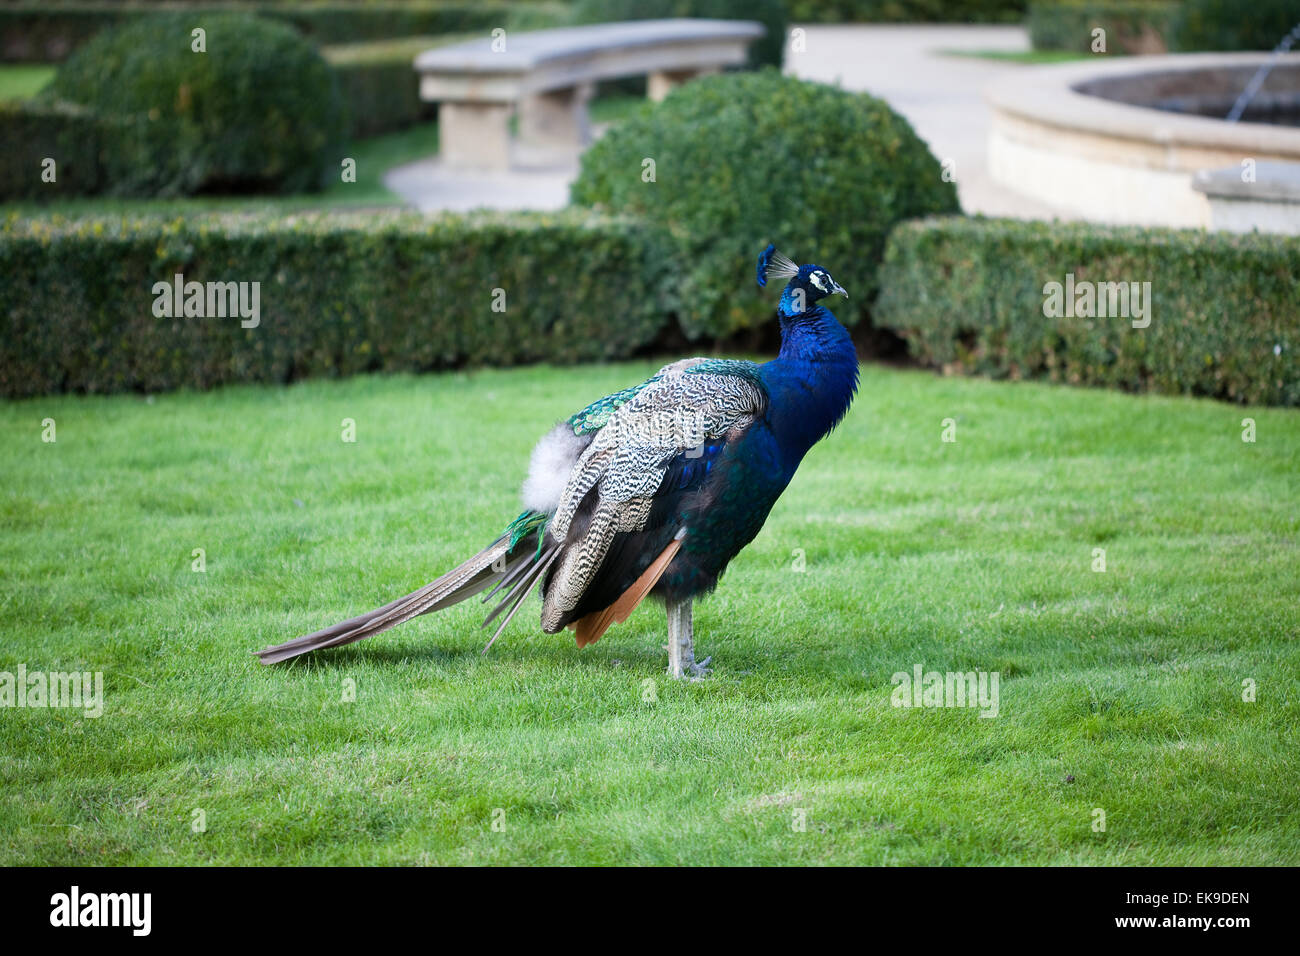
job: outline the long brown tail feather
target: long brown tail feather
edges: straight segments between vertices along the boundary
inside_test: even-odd
[[[530,565],[529,556],[525,554],[514,560],[513,564],[508,564],[501,578],[496,584],[482,599],[482,603],[487,603],[496,593],[504,588],[510,589],[518,576],[526,572]]]
[[[661,576],[665,573],[682,544],[682,535],[679,533],[626,591],[612,604],[602,610],[590,613],[574,623],[577,646],[581,648],[597,641],[614,622],[623,623],[651,591]]]
[[[524,601],[541,581],[546,571],[554,561],[562,549],[557,545],[552,545],[544,554],[535,560],[528,572],[500,603],[483,623],[484,627],[509,604],[509,610],[504,619],[483,649],[482,653],[486,653],[508,624]]]
[[[525,562],[522,568],[516,568],[512,571],[508,570],[506,576],[512,579],[518,578],[504,590],[496,605],[482,622],[481,627],[485,628],[494,620],[513,605],[514,601],[521,597],[532,581],[541,561],[550,556],[557,547],[551,546],[539,560],[530,560]],[[520,570],[524,570],[523,576],[518,575]]]
[[[485,628],[504,613],[504,618],[484,648],[484,654],[506,628],[528,596],[536,589],[562,550],[556,543],[538,551],[536,537],[531,535],[512,546],[503,538],[423,587],[374,610],[323,629],[255,652],[263,664],[275,664],[312,651],[349,644],[384,632],[415,617],[449,607],[491,588],[483,600],[487,601],[500,594],[499,601],[483,622]],[[597,641],[612,624],[625,622],[666,571],[682,544],[680,533],[615,602],[572,623],[579,648]]]
[[[507,540],[501,539],[420,589],[367,613],[284,643],[255,652],[263,664],[274,664],[315,650],[345,645],[380,633],[420,615],[445,608],[478,594],[520,567],[536,563],[536,537],[531,535],[511,548]],[[508,561],[501,571],[492,566],[505,557]],[[513,590],[506,596],[506,602],[516,594]]]

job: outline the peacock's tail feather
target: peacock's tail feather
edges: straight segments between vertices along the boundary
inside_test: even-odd
[[[492,588],[485,601],[500,592],[499,602],[484,622],[485,626],[504,612],[508,612],[485,649],[498,637],[528,595],[538,584],[558,553],[558,546],[543,541],[547,515],[525,512],[515,519],[503,534],[480,552],[423,587],[370,612],[287,642],[255,652],[264,664],[278,663],[311,651],[345,645],[376,635],[421,615],[444,609]]]

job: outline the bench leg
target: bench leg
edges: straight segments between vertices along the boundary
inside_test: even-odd
[[[458,169],[504,170],[510,167],[509,120],[513,106],[507,103],[483,103],[443,102],[439,108],[439,127],[441,154],[445,164]]]
[[[696,70],[664,71],[654,71],[648,74],[647,89],[647,95],[650,100],[658,102],[664,99],[672,89],[694,78],[720,72],[716,67]]]
[[[581,151],[590,141],[590,128],[587,105],[594,92],[591,84],[583,84],[572,88],[534,94],[524,98],[520,104],[518,133],[521,143],[543,149],[575,154]]]

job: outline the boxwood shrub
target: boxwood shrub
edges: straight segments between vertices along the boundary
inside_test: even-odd
[[[666,232],[673,239],[672,295],[684,331],[691,337],[722,336],[771,320],[774,293],[756,288],[752,271],[756,252],[768,240],[799,262],[816,262],[829,270],[854,298],[835,309],[850,324],[876,287],[878,263],[890,228],[904,218],[958,210],[955,186],[944,179],[940,165],[904,119],[875,97],[786,77],[771,69],[750,73],[731,73],[695,80],[617,125],[585,153],[572,193],[574,202],[642,218]]]
[[[915,358],[952,371],[1162,392],[1207,395],[1241,402],[1298,405],[1300,396],[1300,238],[1258,234],[1240,235],[1183,230],[957,218],[945,218],[901,225],[891,236],[874,321],[905,337]],[[1130,318],[1049,317],[1044,315],[1047,283],[1065,283],[1072,273],[1079,295],[1082,282],[1151,282],[1149,326],[1135,329]]]
[[[100,33],[63,64],[41,98],[78,104],[114,124],[114,141],[101,144],[100,158],[110,194],[171,196],[207,190],[296,192],[319,187],[343,140],[347,125],[334,73],[315,48],[289,26],[245,14],[229,13],[197,15],[173,13],[138,20]],[[206,53],[192,50],[191,30],[205,29]]]
[[[430,219],[410,214],[324,214],[284,217],[213,215],[182,220],[102,218],[76,220],[8,218],[0,229],[0,302],[5,303],[4,334],[0,336],[0,394],[16,398],[58,392],[156,391],[181,387],[204,388],[235,382],[284,382],[307,376],[337,376],[373,370],[429,370],[481,364],[505,365],[539,361],[572,362],[626,357],[653,339],[667,321],[658,299],[660,256],[644,226],[568,211],[558,215],[483,215]],[[179,272],[186,282],[259,282],[260,323],[246,329],[239,316],[163,317],[155,314],[155,283],[172,283]]]

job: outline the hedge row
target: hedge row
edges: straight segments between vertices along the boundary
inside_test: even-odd
[[[790,20],[795,23],[878,23],[946,22],[987,23],[1019,22],[1025,13],[1027,0],[786,0]]]
[[[1031,4],[1026,23],[1034,50],[1062,50],[1083,53],[1093,52],[1093,30],[1100,27],[1106,31],[1106,54],[1138,54],[1162,52],[1170,48],[1173,26],[1180,3],[1165,0],[1053,0]]]
[[[1173,27],[1173,46],[1180,51],[1209,51],[1272,50],[1300,21],[1300,0],[1252,0],[1245,4],[1238,0],[1182,0]]]
[[[338,77],[340,93],[348,106],[352,137],[370,136],[401,129],[434,115],[437,107],[419,98],[419,79],[412,63],[421,51],[456,40],[455,36],[428,37],[414,37],[326,47],[321,52]]]
[[[0,396],[19,398],[61,392],[153,391],[387,370],[422,371],[472,365],[591,361],[629,356],[664,332],[670,309],[666,240],[641,222],[568,211],[561,214],[478,215],[431,220],[407,214],[320,214],[285,217],[214,215],[184,221],[9,219],[0,228],[0,299],[6,310],[0,345]],[[1300,275],[1300,238],[953,217],[903,223],[889,238],[874,323],[901,334],[920,361],[957,372],[1207,396],[1252,403],[1300,405]],[[211,313],[211,291],[200,294],[203,315],[161,314],[179,272],[187,283],[258,283],[258,320]],[[1131,303],[1127,314],[1094,315],[1107,297],[1105,283],[1150,283],[1144,314]],[[1075,290],[1074,309],[1053,311],[1054,283]]]
[[[502,26],[518,30],[535,29],[564,22],[569,14],[568,7],[552,3],[482,2],[455,0],[433,3],[422,0],[404,2],[291,4],[272,2],[228,3],[76,3],[56,6],[44,0],[0,5],[0,61],[60,61],[104,28],[162,10],[180,10],[192,15],[231,10],[253,13],[287,22],[320,44],[336,44],[390,38],[476,31]]]
[[[429,370],[466,365],[588,361],[626,357],[653,339],[663,326],[661,256],[643,225],[570,212],[561,214],[427,218],[412,215],[210,216],[181,221],[104,219],[69,221],[9,218],[0,229],[0,302],[5,303],[4,334],[0,336],[0,396],[22,397],[61,392],[155,391],[180,387],[206,388],[232,382],[283,382],[307,376],[335,376],[377,370]],[[258,282],[259,323],[234,317],[165,317],[153,285],[173,282],[177,272],[188,282]]]
[[[24,102],[0,103],[0,141],[5,145],[0,151],[0,201],[90,195],[104,186],[104,173],[99,157],[105,140],[102,122],[86,109],[63,103],[40,105]]]
[[[1243,402],[1300,405],[1300,238],[1006,220],[943,218],[903,224],[891,236],[883,270],[884,284],[873,314],[876,324],[898,331],[921,362],[961,372],[1173,393],[1198,394]],[[1150,282],[1149,326],[1135,329],[1132,317],[1087,317],[1047,316],[1051,282],[1065,286],[1072,274],[1077,306],[1086,306],[1084,284]]]

